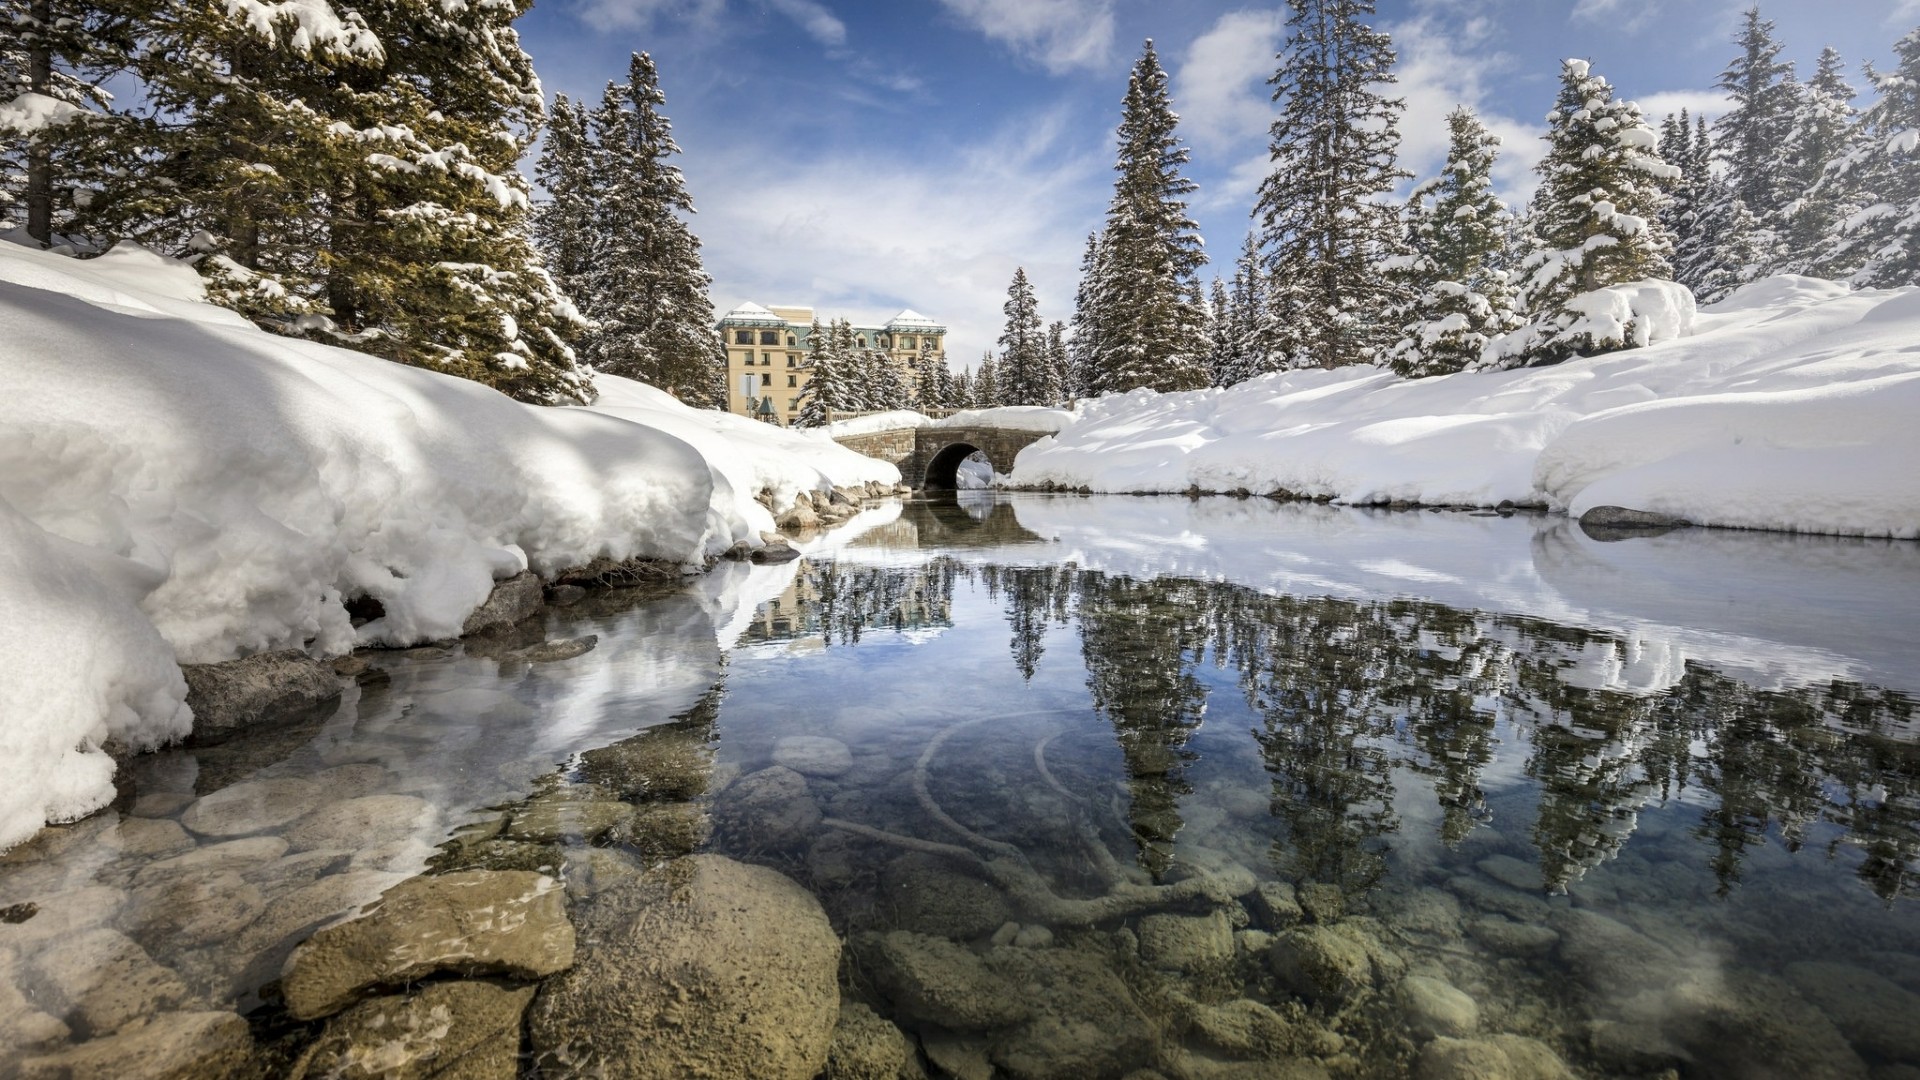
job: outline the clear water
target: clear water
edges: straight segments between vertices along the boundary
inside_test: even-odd
[[[600,847],[656,859],[694,845],[779,869],[815,893],[849,947],[842,988],[913,1035],[937,1075],[1098,1076],[1405,1076],[1460,993],[1473,1000],[1475,1036],[1522,1035],[1586,1076],[1920,1076],[1920,717],[1920,545],[1701,531],[1607,543],[1560,518],[1365,511],[1251,501],[963,495],[868,513],[787,567],[725,566],[675,592],[603,595],[526,630],[526,641],[597,633],[597,649],[561,663],[527,664],[477,646],[383,657],[391,679],[351,692],[333,717],[271,741],[141,759],[124,810],[92,819],[0,862],[0,906],[34,901],[43,914],[0,930],[0,956],[34,1009],[85,1037],[114,1018],[50,958],[47,928],[113,929],[181,982],[164,1007],[254,1008],[293,942],[447,852],[448,834],[536,791],[595,776],[582,752],[643,737],[699,747],[681,763],[702,827],[674,836],[623,836]],[[907,1003],[881,934],[901,930],[955,941],[1033,994],[1044,1019],[988,1028]],[[288,777],[313,784],[260,795],[261,812],[284,822],[215,835],[191,799]],[[589,904],[597,864],[578,841],[529,849]],[[351,797],[379,814],[377,827],[321,827],[311,815]],[[1331,933],[1359,964],[1333,976],[1310,961]]]

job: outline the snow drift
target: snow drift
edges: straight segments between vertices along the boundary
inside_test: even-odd
[[[1756,282],[1695,316],[1686,336],[1656,335],[1650,346],[1546,367],[1403,380],[1376,367],[1299,371],[1261,377],[1227,389],[1165,395],[1141,391],[1086,403],[1075,423],[1025,449],[1015,461],[1010,482],[1120,492],[1240,491],[1322,498],[1357,504],[1497,505],[1505,500],[1579,513],[1603,503],[1664,512],[1704,524],[1869,536],[1920,538],[1920,385],[1920,288],[1851,292],[1843,284],[1789,276]]]
[[[828,442],[703,416],[639,385],[613,379],[604,408],[548,409],[521,405],[481,385],[328,346],[270,335],[205,300],[198,276],[184,265],[127,245],[87,262],[0,243],[0,605],[11,673],[0,685],[0,849],[109,799],[112,765],[99,748],[109,738],[144,748],[184,734],[191,723],[177,662],[208,662],[287,645],[335,654],[360,643],[402,644],[454,636],[497,579],[527,568],[551,572],[601,556],[695,562],[773,526],[754,494],[898,478],[898,472]],[[385,616],[355,629],[341,602],[359,594],[380,600]]]

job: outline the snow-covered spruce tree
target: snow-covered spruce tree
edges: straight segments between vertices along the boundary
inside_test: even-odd
[[[1627,282],[1668,277],[1671,243],[1657,217],[1665,198],[1661,186],[1678,178],[1678,170],[1658,158],[1656,134],[1644,124],[1636,104],[1614,99],[1612,87],[1582,59],[1563,61],[1560,89],[1554,110],[1548,114],[1548,153],[1536,169],[1541,178],[1530,215],[1538,247],[1521,266],[1519,288],[1529,324],[1490,343],[1482,358],[1483,364],[1552,363],[1576,354],[1599,353],[1637,345],[1650,328],[1594,315],[1585,309],[1586,298],[1597,290]]]
[[[597,263],[600,237],[596,225],[599,182],[588,111],[584,102],[575,102],[563,94],[556,96],[548,118],[542,150],[535,172],[536,183],[547,192],[547,200],[536,207],[532,217],[532,233],[550,273],[564,292],[578,303],[585,292],[588,271]]]
[[[1047,354],[1044,324],[1039,316],[1036,297],[1022,266],[1015,271],[1003,309],[1006,320],[999,343],[1001,350],[998,367],[998,384],[1003,403],[1010,405],[1052,405],[1059,396],[1056,374]]]
[[[1703,208],[1695,218],[1693,231],[1684,247],[1676,250],[1674,261],[1674,279],[1688,286],[1700,304],[1710,304],[1725,298],[1736,289],[1769,273],[1774,252],[1773,234],[1721,178],[1714,178],[1707,185]]]
[[[127,149],[132,118],[112,111],[113,97],[102,85],[107,78],[131,67],[136,44],[132,4],[106,4],[88,0],[0,0],[0,218],[23,228],[43,248],[75,236],[77,221],[126,164],[118,158]]]
[[[1196,223],[1188,216],[1186,198],[1197,186],[1180,173],[1189,156],[1179,141],[1165,73],[1149,40],[1131,73],[1118,132],[1117,177],[1105,224],[1104,250],[1100,251],[1098,355],[1091,377],[1094,392],[1125,391],[1143,387],[1163,391],[1194,389],[1207,385],[1204,332],[1207,317],[1198,292],[1198,270],[1206,261]]]
[[[1208,309],[1207,344],[1207,366],[1211,386],[1230,386],[1237,362],[1233,347],[1233,314],[1230,296],[1225,283],[1216,275],[1210,287]]]
[[[1268,288],[1268,277],[1256,234],[1249,232],[1236,262],[1229,297],[1230,320],[1228,330],[1232,367],[1225,374],[1227,386],[1285,368],[1286,355],[1278,348],[1280,333]]]
[[[142,124],[130,131],[139,165],[94,198],[87,225],[106,240],[129,238],[165,252],[193,258],[214,300],[270,327],[291,333],[324,325],[330,284],[346,284],[354,269],[331,263],[336,232],[362,231],[339,221],[393,206],[376,163],[402,163],[384,143],[385,129],[362,130],[361,114],[386,109],[401,64],[360,12],[341,13],[321,0],[301,5],[158,3],[142,6],[137,18],[140,46],[134,71],[141,83]],[[414,138],[400,116],[387,116],[397,137]],[[372,335],[349,343],[365,348]]]
[[[1675,247],[1674,263],[1676,280],[1692,285],[1681,273],[1682,255],[1693,235],[1712,182],[1710,166],[1710,146],[1704,120],[1700,128],[1700,142],[1696,143],[1689,110],[1683,108],[1678,115],[1669,113],[1663,121],[1657,148],[1662,160],[1679,170],[1679,177],[1669,185],[1668,198],[1660,212],[1660,219]]]
[[[871,399],[872,390],[870,372],[864,364],[850,320],[842,318],[832,320],[829,332],[829,351],[839,378],[836,409],[848,412],[864,412],[875,408]]]
[[[948,399],[950,408],[961,409],[971,407],[974,400],[974,388],[970,373],[964,369],[952,374]]]
[[[1920,28],[1903,36],[1895,45],[1896,68],[1885,74],[1868,67],[1866,73],[1879,98],[1861,114],[1851,147],[1828,171],[1821,186],[1832,185],[1860,207],[1842,222],[1838,237],[1830,243],[1823,263],[1844,275],[1856,286],[1876,288],[1920,284]]]
[[[971,406],[977,408],[991,408],[1004,404],[999,384],[997,366],[991,351],[985,353],[974,373],[972,384]]]
[[[1055,399],[1044,404],[1065,406],[1071,402],[1072,395],[1070,389],[1073,378],[1073,368],[1066,336],[1067,324],[1063,321],[1055,321],[1047,327],[1046,362],[1052,373],[1056,390]]]
[[[1064,392],[1069,399],[1097,396],[1095,372],[1099,371],[1103,328],[1107,319],[1105,246],[1103,234],[1097,232],[1089,235],[1081,263],[1074,310],[1071,320],[1073,331],[1068,349],[1069,363],[1063,381]]]
[[[840,397],[840,373],[834,357],[830,333],[820,325],[817,315],[812,321],[808,337],[808,352],[804,363],[810,378],[799,396],[801,405],[794,422],[798,427],[821,427],[830,422],[832,414],[841,410]]]
[[[655,66],[648,53],[634,53],[625,85],[610,83],[591,119],[596,207],[592,220],[597,243],[593,261],[573,294],[592,324],[581,338],[581,356],[595,369],[648,382],[691,404],[721,408],[724,348],[712,327],[714,315],[698,241],[683,219],[695,211],[680,171],[670,160],[680,152],[672,137]]]
[[[943,385],[944,363],[938,356],[930,339],[923,337],[919,349],[911,364],[910,407],[922,411],[946,407]]]
[[[1403,272],[1413,298],[1406,305],[1400,340],[1387,353],[1393,369],[1402,376],[1414,377],[1455,372],[1477,363],[1486,343],[1522,324],[1506,273],[1498,268],[1506,236],[1507,209],[1493,194],[1491,172],[1500,141],[1463,105],[1449,115],[1450,150],[1439,177],[1415,189],[1408,206],[1412,234]]]
[[[889,354],[879,348],[867,348],[860,352],[861,367],[866,373],[870,408],[878,410],[902,409],[909,406],[909,391],[899,367]]]
[[[1845,218],[1858,208],[1847,197],[1844,184],[1825,182],[1828,171],[1842,157],[1853,137],[1855,89],[1845,81],[1842,56],[1830,46],[1820,53],[1813,78],[1802,85],[1784,153],[1786,181],[1791,199],[1784,209],[1784,270],[1827,277],[1828,269],[1820,264],[1819,254]]]
[[[1778,58],[1784,46],[1774,37],[1775,23],[1761,18],[1757,5],[1744,12],[1734,41],[1740,52],[1723,71],[1716,86],[1727,94],[1732,106],[1715,122],[1715,146],[1725,169],[1725,199],[1737,198],[1771,230],[1776,215],[1792,196],[1781,161],[1782,150],[1792,130],[1798,92],[1792,63]]]
[[[1283,319],[1290,366],[1330,367],[1371,361],[1398,337],[1389,317],[1396,299],[1394,284],[1380,264],[1397,254],[1400,232],[1396,209],[1380,200],[1409,174],[1397,167],[1398,127],[1405,100],[1384,95],[1379,88],[1394,83],[1395,54],[1388,36],[1361,21],[1375,12],[1374,0],[1290,0],[1289,37],[1271,82],[1280,110],[1271,127],[1271,171],[1261,185],[1255,211],[1273,280],[1276,314]]]

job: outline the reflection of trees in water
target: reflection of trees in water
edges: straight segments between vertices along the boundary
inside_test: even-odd
[[[1723,893],[1736,885],[1745,851],[1774,832],[1791,848],[1800,846],[1811,822],[1826,822],[1865,854],[1858,874],[1880,896],[1890,898],[1910,885],[1920,859],[1920,748],[1912,737],[1913,705],[1900,693],[1846,683],[1760,692],[1703,665],[1688,663],[1673,684],[1653,692],[1609,688],[1634,649],[1617,636],[1525,618],[1469,612],[1417,601],[1366,602],[1267,595],[1236,586],[1175,580],[1141,583],[1083,573],[1073,576],[1090,685],[1126,751],[1140,816],[1178,826],[1177,805],[1191,753],[1183,748],[1205,697],[1192,675],[1203,640],[1235,672],[1259,724],[1255,735],[1272,778],[1277,860],[1296,877],[1365,889],[1384,871],[1384,837],[1400,826],[1392,810],[1394,767],[1429,775],[1441,812],[1440,837],[1452,847],[1486,815],[1479,777],[1495,758],[1499,717],[1531,746],[1525,771],[1538,785],[1538,809],[1531,833],[1548,887],[1561,888],[1618,852],[1645,806],[1675,797],[1690,783],[1716,796],[1697,829]],[[1154,770],[1148,745],[1178,752],[1179,769]]]
[[[1648,647],[1611,634],[1409,600],[1372,602],[1266,595],[1243,587],[1173,578],[1146,581],[1079,570],[1071,566],[969,568],[941,557],[912,570],[811,567],[813,625],[839,643],[855,643],[864,627],[909,625],[916,610],[948,613],[957,578],[976,578],[1005,612],[1014,667],[1030,680],[1042,661],[1047,624],[1078,624],[1088,689],[1125,759],[1128,813],[1143,865],[1157,873],[1168,864],[1195,755],[1189,744],[1208,707],[1208,687],[1199,674],[1206,653],[1237,676],[1271,782],[1276,862],[1289,875],[1362,891],[1385,872],[1385,838],[1402,826],[1393,808],[1395,768],[1427,776],[1440,810],[1439,836],[1452,847],[1487,817],[1481,778],[1499,750],[1498,731],[1525,746],[1525,773],[1538,787],[1531,834],[1549,888],[1562,888],[1620,851],[1645,806],[1669,801],[1689,787],[1713,796],[1695,828],[1723,895],[1738,885],[1746,853],[1771,836],[1795,850],[1819,834],[1833,853],[1850,844],[1863,883],[1888,900],[1910,888],[1920,860],[1920,751],[1912,701],[1901,693],[1845,682],[1764,692],[1698,663],[1634,688],[1621,676]]]
[[[1186,744],[1203,719],[1208,693],[1194,671],[1208,642],[1204,583],[1172,579],[1145,582],[1097,574],[1078,574],[1075,591],[1087,682],[1095,709],[1111,722],[1127,768],[1130,803],[1127,816],[1145,867],[1156,875],[1169,866],[1174,837],[1182,826],[1177,800],[1191,791],[1184,774],[1193,757]]]

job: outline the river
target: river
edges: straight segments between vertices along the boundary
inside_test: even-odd
[[[274,984],[295,944],[423,868],[513,867],[554,873],[582,911],[605,882],[695,849],[778,870],[814,895],[846,947],[840,994],[896,1024],[932,1076],[1185,1077],[1551,1075],[1850,1076],[1920,1076],[1920,616],[1920,544],[1695,529],[1628,538],[1591,536],[1563,516],[1357,509],[1227,498],[963,494],[871,509],[782,567],[726,563],[678,588],[596,593],[498,641],[370,654],[378,668],[330,711],[268,737],[136,758],[117,809],[47,833],[0,861],[0,1070],[159,1012],[241,1011],[261,1047],[292,1056],[314,1032],[282,1016]],[[649,828],[530,825],[565,786],[678,809]],[[948,960],[1031,999],[997,1020],[913,982]],[[641,796],[616,790],[607,761],[671,747],[675,773]],[[570,660],[528,663],[519,646],[592,633],[597,647]]]

